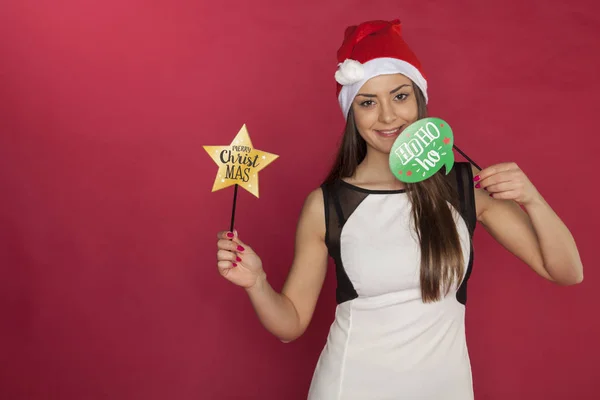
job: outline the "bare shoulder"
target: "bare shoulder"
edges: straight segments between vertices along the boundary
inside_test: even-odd
[[[315,211],[320,208],[321,210],[324,205],[323,190],[321,187],[319,187],[309,192],[305,199],[304,206],[309,208]]]
[[[324,239],[325,235],[325,212],[324,207],[325,207],[322,187],[318,187],[310,192],[306,197],[302,208],[299,220],[299,225],[302,225],[314,234],[317,234],[320,238]]]

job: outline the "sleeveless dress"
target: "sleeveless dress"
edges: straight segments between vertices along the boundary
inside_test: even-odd
[[[458,229],[465,265],[463,279],[438,301],[433,303],[423,303],[420,291],[420,249],[412,221],[410,202],[405,191],[367,190],[340,180],[322,187],[324,197],[327,228],[326,241],[330,255],[335,262],[337,285],[336,294],[337,306],[334,321],[315,369],[308,396],[309,400],[392,400],[404,399],[427,400],[473,400],[471,369],[465,334],[466,285],[471,272],[473,259],[472,240],[476,219],[471,167],[468,163],[457,163],[447,177],[460,198],[460,211],[451,207]]]

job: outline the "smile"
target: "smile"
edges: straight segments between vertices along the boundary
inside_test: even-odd
[[[388,130],[375,130],[380,136],[389,137],[393,137],[399,135],[401,131],[402,127],[402,126],[397,128]]]

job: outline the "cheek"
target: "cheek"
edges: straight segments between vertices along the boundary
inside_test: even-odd
[[[358,107],[354,107],[354,115],[355,123],[359,131],[363,131],[373,126],[374,123],[376,123],[378,117],[376,112],[374,108],[372,109],[362,109]]]
[[[418,119],[418,108],[413,96],[413,98],[411,101],[397,105],[396,110],[396,115],[403,119],[407,121],[414,122]]]

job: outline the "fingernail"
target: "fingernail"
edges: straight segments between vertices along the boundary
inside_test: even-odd
[[[239,245],[238,244],[237,250],[240,251],[244,251],[244,247],[243,247]]]
[[[476,182],[480,180],[480,179],[479,175],[478,175],[474,177],[474,181]]]
[[[237,264],[236,263],[232,263],[233,267],[237,267]]]
[[[480,188],[481,185],[479,183],[475,185],[475,188]]]
[[[236,261],[241,262],[242,261],[240,257],[236,257]]]
[[[491,197],[493,197],[493,194],[491,193],[488,195]]]
[[[230,232],[229,233],[228,231],[227,236],[231,238],[234,237],[234,234]]]

